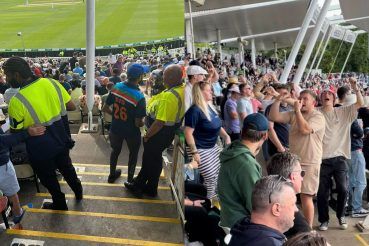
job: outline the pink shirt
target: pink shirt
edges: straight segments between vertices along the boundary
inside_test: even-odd
[[[253,106],[253,112],[256,113],[260,110],[258,109],[262,109],[262,103],[258,100],[254,98],[251,98],[252,108]]]

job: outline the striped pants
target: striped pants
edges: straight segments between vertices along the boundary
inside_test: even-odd
[[[209,149],[198,149],[198,152],[200,156],[200,160],[199,171],[202,176],[204,179],[204,184],[207,190],[207,199],[211,199],[217,196],[217,189],[216,191],[217,185],[218,177],[220,166],[220,161],[219,156],[222,149],[216,144],[215,146]]]

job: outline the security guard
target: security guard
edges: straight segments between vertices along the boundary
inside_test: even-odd
[[[142,197],[143,193],[149,196],[153,197],[157,196],[157,190],[159,179],[162,169],[162,153],[172,142],[174,138],[176,130],[180,127],[184,114],[184,90],[185,86],[182,82],[182,70],[180,66],[176,65],[170,65],[164,70],[163,79],[165,85],[168,89],[157,95],[152,98],[149,103],[147,109],[146,125],[148,129],[146,134],[144,137],[144,151],[142,159],[142,166],[140,172],[133,182],[125,182],[124,185],[129,190],[137,197]]]
[[[29,156],[30,163],[42,183],[48,190],[52,197],[53,203],[44,203],[43,208],[47,209],[64,210],[68,209],[65,199],[65,195],[61,190],[54,170],[58,169],[75,194],[77,200],[81,200],[83,196],[81,183],[77,176],[69,155],[69,150],[74,146],[74,141],[71,139],[66,110],[75,110],[75,107],[70,97],[61,84],[54,80],[43,78],[38,78],[34,76],[27,62],[19,57],[11,57],[2,65],[5,73],[7,82],[14,88],[21,88],[18,93],[10,100],[9,107],[9,114],[11,130],[14,131],[26,129],[33,125],[41,125],[46,126],[46,131],[44,135],[29,138],[26,142],[27,151]]]
[[[132,183],[135,170],[139,150],[141,143],[141,136],[140,127],[144,125],[144,118],[146,115],[146,102],[143,94],[137,85],[143,80],[144,72],[144,67],[136,62],[128,66],[127,74],[128,80],[127,82],[120,82],[115,85],[109,94],[109,95],[103,108],[104,111],[112,115],[112,121],[109,136],[112,149],[110,157],[110,174],[108,178],[108,183],[114,183],[116,179],[121,176],[121,170],[116,168],[118,159],[124,139],[127,143],[129,151],[128,174],[128,181]]]

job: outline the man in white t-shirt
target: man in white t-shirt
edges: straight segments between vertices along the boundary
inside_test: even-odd
[[[350,78],[351,89],[355,92],[357,99],[356,103],[348,106],[334,107],[335,103],[335,92],[331,90],[324,90],[321,94],[322,106],[318,110],[323,114],[326,121],[326,127],[323,142],[323,152],[320,176],[319,188],[317,197],[318,201],[317,205],[318,209],[318,219],[320,223],[319,230],[324,231],[328,229],[329,215],[328,201],[332,176],[334,177],[336,186],[337,195],[337,203],[336,214],[341,229],[345,230],[348,226],[345,217],[345,206],[347,201],[348,189],[348,182],[347,178],[348,172],[348,166],[347,159],[351,159],[351,148],[350,133],[351,125],[357,117],[358,109],[364,104],[362,95],[358,87],[356,79]]]
[[[237,102],[237,112],[239,116],[240,124],[241,129],[242,127],[243,121],[246,117],[248,115],[253,113],[253,109],[251,99],[250,101],[252,94],[252,89],[253,91],[252,85],[248,83],[243,83],[245,84],[240,84],[239,87],[240,94],[241,96]]]

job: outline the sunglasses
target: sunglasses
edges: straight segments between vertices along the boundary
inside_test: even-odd
[[[295,170],[297,171],[293,171],[290,173],[296,172],[300,172],[301,177],[304,177],[305,175],[305,171],[303,170],[299,171],[301,170]]]

